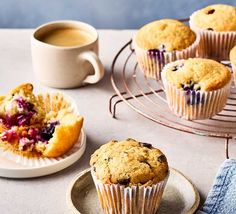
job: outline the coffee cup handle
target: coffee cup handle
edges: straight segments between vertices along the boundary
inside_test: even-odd
[[[105,73],[104,68],[100,60],[96,54],[92,51],[85,51],[79,55],[80,58],[87,61],[91,63],[91,64],[94,68],[95,73],[92,75],[88,75],[83,81],[84,84],[90,83],[91,84],[96,83],[103,78],[104,74]]]

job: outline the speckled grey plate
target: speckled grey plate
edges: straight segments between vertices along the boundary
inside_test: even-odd
[[[168,180],[160,206],[157,214],[191,214],[195,212],[199,204],[200,199],[199,194],[197,190],[190,180],[186,178],[183,174],[172,168],[170,170],[170,176]],[[100,207],[95,187],[91,176],[90,169],[87,169],[79,174],[71,183],[68,189],[67,196],[67,202],[70,212],[76,214],[101,214],[103,213]]]

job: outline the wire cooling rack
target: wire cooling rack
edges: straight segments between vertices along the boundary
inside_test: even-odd
[[[113,61],[111,69],[111,83],[116,93],[109,99],[109,110],[113,118],[116,118],[117,107],[119,103],[125,103],[135,111],[146,118],[151,120],[154,122],[173,129],[188,133],[211,137],[222,138],[226,140],[225,145],[226,156],[228,159],[228,149],[229,139],[236,139],[236,89],[232,83],[227,103],[227,104],[222,112],[211,118],[206,120],[201,120],[189,121],[175,116],[169,109],[163,87],[162,81],[147,78],[138,66],[136,59],[134,50],[132,47],[132,40],[131,40],[123,46],[116,55]],[[225,62],[226,65],[230,67],[229,63]]]

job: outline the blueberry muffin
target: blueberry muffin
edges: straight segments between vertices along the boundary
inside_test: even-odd
[[[105,213],[125,213],[124,210],[133,210],[128,213],[155,213],[159,205],[162,194],[168,177],[169,171],[167,160],[164,154],[158,149],[154,148],[151,144],[139,142],[133,139],[128,139],[123,141],[111,141],[97,149],[92,156],[90,161],[92,175],[97,189],[100,202]],[[152,194],[145,194],[151,190]],[[128,194],[132,190],[132,196]]]
[[[198,44],[200,41],[195,33],[187,26],[177,20],[167,19],[162,20],[158,20],[145,25],[134,35],[133,41],[137,58],[139,65],[144,72],[146,76],[154,78],[159,79],[159,74],[161,70],[165,64],[172,61],[176,59],[181,59],[191,57],[195,57],[197,52]]]
[[[230,61],[232,66],[234,79],[235,83],[236,81],[236,46],[234,46],[234,47],[230,52]]]
[[[191,58],[187,60],[180,60],[167,64],[164,69],[163,68],[162,77],[167,98],[168,104],[170,108],[176,115],[190,120],[205,119],[209,118],[213,116],[222,110],[226,103],[229,91],[231,76],[229,69],[223,65],[213,60],[207,59],[195,58]]]
[[[211,5],[204,8],[193,13],[190,18],[190,26],[196,33],[200,35],[202,42],[204,51],[203,56],[218,60],[229,60],[229,53],[232,48],[236,43],[236,7],[228,5],[220,4],[214,4],[216,5]]]
[[[19,86],[0,98],[0,146],[5,150],[27,157],[57,157],[62,155],[72,148],[77,141],[78,140],[83,122],[83,117],[79,116],[72,112],[70,108],[71,106],[70,102],[60,93],[40,95],[35,95],[33,92],[33,85],[29,83]]]

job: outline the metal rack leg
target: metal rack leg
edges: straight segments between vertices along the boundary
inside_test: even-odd
[[[225,151],[226,159],[229,159],[229,142],[230,138],[228,137],[227,136],[225,143]]]
[[[116,94],[112,96],[111,95],[109,102],[109,111],[113,118],[116,118],[116,105],[121,102],[123,102],[123,100],[121,99],[117,100],[113,105],[113,99],[119,96]],[[122,95],[126,94],[126,92],[121,92]]]
[[[122,99],[118,99],[113,105],[113,99],[117,97],[119,97],[119,95],[115,94],[110,97],[109,104],[109,111],[113,118],[116,118],[116,105],[122,102],[124,102],[124,100]],[[143,94],[138,94],[134,96],[131,96],[124,98],[126,101],[131,100],[135,98],[143,97],[145,95],[151,95],[155,93],[158,93],[164,90],[161,89],[159,90],[158,90],[147,92]],[[119,94],[123,95],[127,94],[127,92],[122,92]]]

